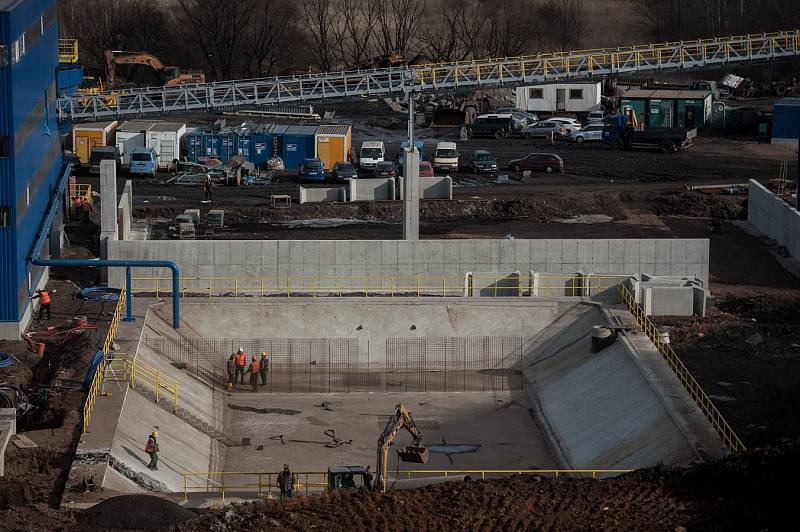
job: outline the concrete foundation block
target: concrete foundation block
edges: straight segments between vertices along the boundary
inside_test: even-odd
[[[343,202],[347,201],[347,187],[322,187],[316,188],[304,187],[300,186],[299,191],[300,204],[315,202]]]
[[[647,286],[643,288],[643,308],[647,316],[690,316],[694,314],[694,289],[690,287],[664,286]]]
[[[523,293],[525,288],[521,283],[521,279],[520,272],[471,272],[467,274],[468,282],[467,292],[469,297],[517,297]]]
[[[369,201],[392,200],[396,200],[396,186],[394,178],[372,178],[370,179],[351,179],[350,184],[350,193],[349,197],[350,201]]]

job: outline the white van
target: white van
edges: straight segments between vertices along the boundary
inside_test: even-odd
[[[459,157],[457,149],[456,143],[452,142],[441,142],[437,144],[435,152],[434,151],[433,166],[434,170],[447,171],[458,171],[459,166],[458,157]]]
[[[385,149],[384,142],[380,141],[365,141],[362,144],[359,154],[359,167],[362,169],[374,169],[379,162],[383,162],[385,159]]]

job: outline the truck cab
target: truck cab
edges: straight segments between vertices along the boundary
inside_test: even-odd
[[[330,491],[349,488],[364,489],[368,491],[373,491],[373,476],[368,467],[360,466],[330,466],[328,470],[327,490]]]
[[[155,177],[159,166],[158,157],[153,148],[136,148],[130,155],[130,162],[129,171],[130,175],[144,175],[152,177]]]
[[[459,156],[456,143],[452,142],[439,142],[434,153],[433,165],[434,171],[458,171],[459,165]]]
[[[385,160],[385,146],[383,141],[365,141],[362,144],[359,154],[359,167],[365,170],[370,169],[368,170],[374,169],[378,162],[381,162]]]
[[[404,165],[405,159],[405,149],[409,147],[408,141],[404,141],[401,143],[401,147],[398,159],[398,165],[402,171]],[[414,144],[419,154],[419,161],[425,161],[424,152],[424,142],[420,140],[415,140]]]

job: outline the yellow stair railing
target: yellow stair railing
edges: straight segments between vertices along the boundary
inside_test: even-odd
[[[621,282],[618,287],[620,295],[628,310],[634,317],[643,331],[648,337],[682,384],[721,439],[724,445],[732,452],[737,452],[746,450],[745,446],[714,404],[671,347],[662,337],[660,332],[638,304],[633,296]]]
[[[71,64],[79,62],[79,52],[77,39],[59,39],[58,46],[58,55],[59,63],[66,64]]]
[[[148,390],[153,393],[155,402],[159,404],[162,399],[166,399],[172,403],[172,412],[177,414],[179,407],[179,392],[180,382],[157,369],[139,360],[135,356],[128,353],[115,353],[115,357],[108,362],[106,377],[107,381],[118,381],[128,382],[131,388]]]

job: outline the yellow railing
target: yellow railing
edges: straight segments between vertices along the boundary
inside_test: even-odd
[[[80,197],[82,201],[93,201],[92,192],[92,184],[76,184],[72,189],[72,200],[76,197]]]
[[[77,63],[79,59],[78,43],[77,39],[59,39],[58,46],[58,53],[59,63]]]
[[[224,472],[182,472],[184,500],[188,500],[189,492],[218,493],[224,501],[226,492],[255,493],[256,497],[273,498],[272,490],[278,490],[277,477],[280,472]],[[630,469],[488,469],[484,470],[477,469],[473,470],[414,470],[402,471],[401,475],[409,479],[413,478],[470,475],[475,476],[480,475],[480,479],[527,474],[536,475],[552,475],[556,478],[563,475],[576,476],[589,476],[596,479],[598,475],[617,475],[634,471]],[[296,480],[295,493],[308,494],[327,490],[327,472],[295,472]],[[198,482],[202,485],[191,485]]]
[[[452,276],[411,275],[405,276],[289,276],[241,277],[180,277],[181,296],[267,297],[274,296],[292,297],[305,295],[313,297],[324,296],[342,297],[352,294],[389,297],[406,296],[463,297],[470,292],[499,297],[525,297],[537,294],[545,294],[551,297],[594,295],[605,290],[614,289],[619,282],[621,276],[570,276],[546,275],[534,281],[526,276],[520,276],[518,284],[516,278],[502,275],[494,276]],[[132,277],[132,293],[151,293],[158,297],[171,292],[172,277]]]
[[[672,348],[662,337],[661,333],[636,302],[632,294],[626,289],[624,285],[620,283],[619,290],[621,297],[629,311],[636,319],[639,325],[668,364],[719,436],[722,440],[724,445],[732,452],[737,452],[745,450],[745,446],[704,391],[699,384],[676,354]]]
[[[159,370],[141,361],[137,360],[135,356],[127,353],[115,353],[114,359],[109,360],[107,364],[106,380],[128,382],[131,388],[140,388],[150,390],[154,395],[154,401],[158,404],[162,398],[172,402],[172,412],[177,412],[179,408],[179,381],[165,374]]]
[[[89,432],[89,424],[97,396],[102,393],[105,371],[108,364],[108,360],[106,356],[110,351],[112,345],[125,307],[126,295],[126,291],[123,289],[120,294],[110,326],[103,344],[102,351],[104,358],[98,365],[96,369],[88,392],[83,411],[83,433]]]
[[[197,491],[202,492],[219,493],[222,500],[224,500],[226,491],[247,492],[255,492],[257,497],[273,498],[272,491],[278,489],[277,478],[279,472],[188,472],[180,473],[183,478],[184,501],[188,499],[189,493]],[[327,488],[327,472],[295,472],[295,493],[306,494],[323,491]],[[203,485],[191,485],[199,481]]]

